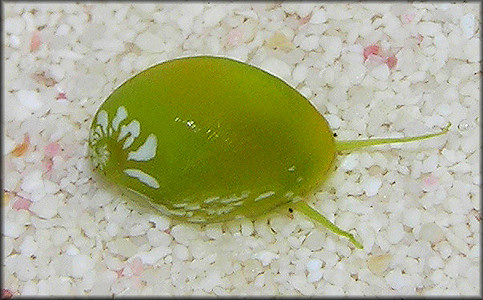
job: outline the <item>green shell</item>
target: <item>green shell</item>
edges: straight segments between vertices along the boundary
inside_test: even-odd
[[[147,69],[126,82],[114,91],[100,107],[92,124],[89,143],[92,160],[97,169],[106,179],[143,195],[150,199],[154,207],[168,215],[191,222],[215,222],[232,219],[238,216],[255,217],[270,211],[283,204],[302,199],[324,180],[333,163],[335,155],[335,145],[333,135],[326,121],[306,99],[294,89],[281,80],[255,67],[230,59],[214,57],[192,57],[168,61]]]
[[[350,239],[358,249],[362,247],[351,234],[341,230],[302,200],[326,179],[332,169],[336,152],[389,143],[409,142],[430,138],[446,133],[450,124],[441,132],[422,136],[392,139],[374,139],[358,141],[335,141],[327,122],[301,94],[278,78],[253,66],[226,58],[201,56],[167,61],[141,72],[117,88],[100,107],[91,126],[89,141],[89,153],[97,174],[108,181],[142,196],[141,200],[154,209],[172,217],[189,222],[206,223],[230,220],[242,217],[254,218],[287,204],[322,224],[334,232]]]

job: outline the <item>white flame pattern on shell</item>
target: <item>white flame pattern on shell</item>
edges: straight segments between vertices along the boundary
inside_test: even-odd
[[[104,110],[99,111],[96,121],[96,126],[90,132],[90,141],[91,155],[95,166],[103,170],[107,163],[111,154],[106,144],[101,145],[97,145],[101,139],[112,136],[115,132],[119,132],[116,142],[119,142],[125,139],[122,149],[128,151],[134,142],[139,136],[141,131],[141,126],[138,120],[133,120],[125,126],[120,124],[128,118],[128,112],[124,106],[119,106],[116,113],[110,125],[108,113]],[[127,155],[127,159],[136,162],[140,162],[152,160],[156,156],[157,142],[157,136],[151,133],[146,139],[144,143],[135,150],[129,151]],[[140,169],[130,169],[123,170],[123,173],[130,177],[138,180],[142,183],[152,188],[159,188],[159,182],[152,176]]]

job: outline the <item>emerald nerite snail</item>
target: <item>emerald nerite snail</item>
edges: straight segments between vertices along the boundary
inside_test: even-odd
[[[337,227],[302,200],[326,179],[333,166],[336,152],[381,144],[415,141],[430,138],[446,133],[449,126],[439,133],[407,138],[348,141],[336,141],[327,122],[301,94],[280,79],[253,66],[226,58],[201,56],[171,60],[154,66],[138,74],[124,83],[111,94],[98,110],[91,127],[89,139],[89,154],[96,172],[109,182],[119,185],[142,196],[152,208],[169,216],[189,222],[206,223],[225,221],[242,216],[253,218],[283,206],[296,210],[321,223],[334,232],[350,239],[357,248],[362,247],[353,236]]]

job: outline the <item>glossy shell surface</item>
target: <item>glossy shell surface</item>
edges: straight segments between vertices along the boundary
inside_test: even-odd
[[[138,74],[124,83],[113,92],[99,108],[93,120],[89,140],[90,157],[97,173],[105,179],[144,196],[153,208],[169,216],[191,222],[207,223],[228,220],[241,216],[252,218],[268,212],[284,204],[301,200],[323,182],[331,168],[335,157],[335,141],[327,122],[301,94],[280,79],[253,66],[230,59],[203,56],[177,59],[158,64]]]

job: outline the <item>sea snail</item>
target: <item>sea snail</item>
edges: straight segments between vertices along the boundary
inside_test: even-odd
[[[340,229],[302,200],[325,180],[332,169],[336,152],[383,144],[416,141],[438,136],[447,132],[450,126],[438,133],[408,138],[337,141],[323,116],[300,93],[280,79],[256,67],[235,60],[219,57],[199,56],[170,60],[144,70],[125,82],[112,93],[99,108],[92,123],[88,142],[89,153],[95,172],[102,178],[137,194],[154,210],[183,221],[198,223],[207,223],[231,220],[242,216],[254,218],[280,207],[296,210],[319,222],[335,233],[347,237],[358,249],[363,247],[351,234]]]

